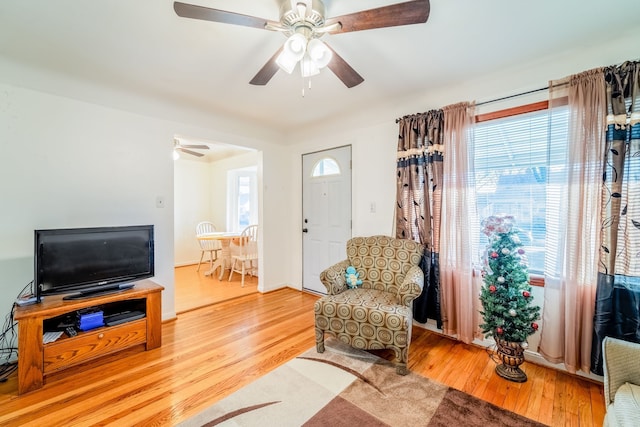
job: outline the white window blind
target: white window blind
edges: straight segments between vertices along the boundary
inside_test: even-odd
[[[553,126],[550,126],[548,110],[544,110],[478,123],[475,128],[475,171],[477,210],[479,221],[494,214],[509,214],[515,217],[517,226],[522,230],[520,237],[527,255],[530,273],[542,275],[545,270],[545,253],[554,251],[548,247],[557,239],[550,235],[557,223],[558,210],[553,208],[554,200],[558,200],[562,193],[561,176],[564,172],[565,159],[567,114],[554,114]],[[486,236],[480,234],[478,253],[483,251],[487,243]]]

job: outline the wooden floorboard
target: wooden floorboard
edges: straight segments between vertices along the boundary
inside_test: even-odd
[[[104,358],[99,362],[71,369],[48,379],[42,389],[17,397],[17,380],[15,374],[0,386],[0,426],[14,426],[173,425],[191,416],[310,348],[314,345],[313,308],[317,296],[290,289],[285,289],[265,294],[253,293],[183,312],[175,321],[163,323],[163,347],[146,352],[136,349]],[[530,380],[521,384],[508,382],[494,374],[495,364],[485,349],[460,343],[418,327],[413,327],[409,366],[413,372],[428,377],[549,425],[601,426],[604,413],[602,386],[581,378],[527,362],[524,366]],[[391,352],[375,352],[381,356],[391,358]]]

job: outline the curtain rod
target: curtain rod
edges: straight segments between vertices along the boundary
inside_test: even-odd
[[[539,88],[520,93],[506,96],[474,104],[477,106],[488,104],[505,100],[517,97],[522,96],[547,90],[551,87],[549,86]],[[558,85],[554,85],[554,87],[560,86]]]
[[[519,93],[498,98],[474,104],[475,106],[479,106],[488,104],[505,100],[517,97],[548,90],[552,86],[546,86],[524,92]],[[559,87],[567,85],[567,83],[562,83],[555,85],[552,87]],[[405,117],[409,117],[404,115],[404,117],[396,119],[396,124]]]

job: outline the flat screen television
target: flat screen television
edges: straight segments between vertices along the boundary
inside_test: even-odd
[[[154,276],[154,225],[129,226],[35,230],[34,267],[35,271],[34,278],[37,301],[40,302],[42,297],[47,295],[69,293],[63,298],[73,299],[120,291],[134,286],[134,281]]]

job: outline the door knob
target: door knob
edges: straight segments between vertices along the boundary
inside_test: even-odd
[[[303,228],[302,231],[303,233],[307,233],[308,231],[308,229],[307,228]]]

